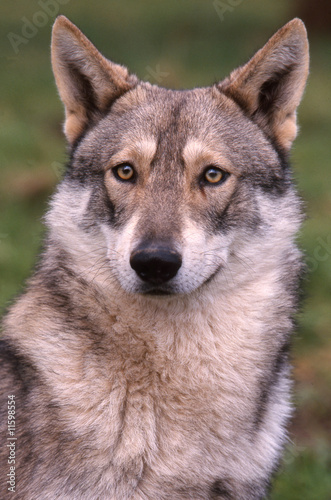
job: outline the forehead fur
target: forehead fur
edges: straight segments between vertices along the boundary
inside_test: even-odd
[[[131,148],[138,156],[140,149],[144,150],[144,157],[160,159],[164,156],[190,163],[198,158],[213,162],[219,158],[219,162],[225,166],[232,164],[238,172],[261,168],[262,165],[272,169],[279,164],[279,159],[276,151],[259,127],[248,118],[244,114],[237,104],[214,88],[208,88],[180,91],[169,90],[148,84],[143,84],[130,91],[114,103],[109,112],[85,137],[79,150],[88,152],[97,150],[105,164],[115,155],[119,155]]]
[[[145,163],[150,164],[155,156],[157,148],[157,142],[155,138],[151,137],[141,137],[143,138],[138,138],[130,144],[127,145],[112,156],[112,165],[119,164],[126,161],[130,161],[130,159]]]
[[[229,160],[229,157],[227,145],[223,144],[218,148],[213,147],[207,144],[202,139],[189,138],[185,146],[182,154],[185,165],[196,165],[203,164],[201,165],[216,164],[221,166],[230,171],[236,168]]]

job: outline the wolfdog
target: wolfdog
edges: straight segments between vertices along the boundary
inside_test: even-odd
[[[219,499],[252,500],[265,498],[281,455],[291,410],[288,350],[297,306],[302,260],[294,239],[302,219],[300,201],[293,186],[288,160],[290,147],[296,135],[296,110],[303,93],[308,70],[308,44],[304,24],[296,18],[279,30],[249,62],[212,87],[189,90],[168,90],[139,80],[124,67],[108,61],[67,17],[59,16],[54,24],[52,43],[53,70],[66,115],[64,128],[71,152],[65,176],[52,199],[45,221],[48,230],[39,262],[25,292],[9,310],[4,320],[1,360],[2,499],[37,500],[134,500]]]

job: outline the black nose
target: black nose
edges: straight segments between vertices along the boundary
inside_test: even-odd
[[[133,251],[130,258],[130,264],[140,278],[144,281],[154,285],[160,285],[172,279],[177,273],[182,263],[181,255],[171,247],[163,244],[152,243],[154,244],[142,244]]]

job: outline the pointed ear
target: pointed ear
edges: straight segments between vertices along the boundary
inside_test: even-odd
[[[249,62],[231,73],[230,77],[219,84],[218,88],[229,97],[235,100],[244,110],[283,150],[288,151],[297,133],[296,118],[296,109],[300,102],[304,89],[308,73],[309,59],[307,34],[303,22],[299,19],[293,19],[277,32],[262,49],[257,52]]]
[[[108,108],[113,101],[137,84],[137,78],[130,75],[125,67],[111,62],[102,56],[90,41],[85,37],[81,31],[64,16],[59,16],[54,23],[52,35],[52,66],[60,96],[64,104],[66,117],[64,130],[68,140],[71,144],[82,134],[89,124],[98,119]]]

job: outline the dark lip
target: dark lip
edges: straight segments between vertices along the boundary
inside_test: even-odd
[[[211,281],[213,280],[213,279],[219,272],[223,267],[223,264],[220,264],[212,275],[207,278],[201,286],[203,286],[207,284]]]
[[[161,296],[170,296],[175,294],[175,292],[167,291],[169,290],[156,289],[152,289],[150,290],[142,291],[143,295]]]
[[[176,295],[179,293],[170,289],[156,288],[148,288],[146,289],[141,291],[140,293],[145,296],[152,296],[161,297],[163,296],[168,297]],[[211,282],[220,271],[223,267],[222,263],[218,267],[213,274],[208,277],[198,288],[201,288]]]
[[[147,288],[143,290],[142,289],[140,293],[145,296],[160,296],[160,297],[164,296],[168,297],[173,296],[178,294],[179,293],[170,289],[158,288]],[[208,277],[198,288],[200,288],[206,285],[211,282],[214,278],[220,271],[223,267],[223,266],[224,265],[220,264],[213,274]]]

